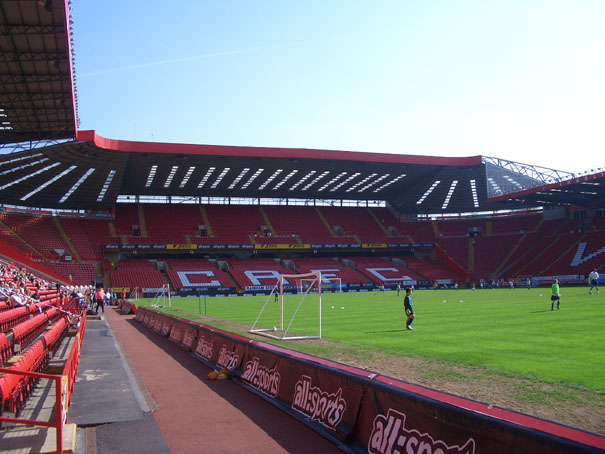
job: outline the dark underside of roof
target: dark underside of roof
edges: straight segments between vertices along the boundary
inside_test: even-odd
[[[130,152],[103,149],[90,142],[70,142],[50,147],[2,156],[0,160],[0,176],[4,177],[0,189],[0,202],[5,204],[64,209],[109,209],[115,204],[118,195],[153,196],[274,198],[372,200],[388,200],[394,208],[401,212],[442,212],[445,199],[449,202],[445,211],[477,211],[475,204],[485,205],[485,197],[473,196],[471,180],[475,181],[476,193],[486,194],[484,165],[459,166],[342,160],[248,156]],[[450,190],[455,180],[455,188]]]
[[[516,207],[520,206],[527,207],[541,206],[544,207],[570,207],[593,210],[596,209],[605,209],[605,171],[592,174],[588,174],[574,178],[558,183],[551,184],[491,199],[491,202],[497,204],[509,204]]]
[[[39,2],[32,0],[27,1],[3,0],[0,4],[0,100],[0,144],[70,138],[75,137],[74,97],[72,91],[70,41],[64,2],[56,0]]]
[[[261,154],[244,156],[226,154],[145,152],[145,144],[138,144],[141,151],[124,151],[101,148],[92,142],[83,141],[66,143],[0,157],[0,203],[14,205],[60,209],[107,210],[114,206],[119,195],[139,196],[241,198],[352,200],[387,201],[398,213],[409,214],[459,213],[541,206],[577,206],[589,208],[605,207],[604,174],[596,174],[491,199],[487,198],[487,182],[485,164],[479,163],[472,165],[451,165],[436,163],[406,163],[397,155],[389,162],[354,159],[314,159],[311,153],[301,153],[300,157],[268,157]]]

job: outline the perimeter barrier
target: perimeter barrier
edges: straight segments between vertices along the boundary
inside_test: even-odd
[[[173,341],[211,368],[229,370],[232,377],[242,385],[336,443],[347,453],[389,454],[400,453],[415,454],[534,453],[552,454],[575,453],[602,453],[605,449],[605,438],[598,435],[383,376],[361,369],[290,350],[185,320],[144,307],[137,307],[135,320]]]

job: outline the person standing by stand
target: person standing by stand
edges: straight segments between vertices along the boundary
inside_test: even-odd
[[[98,311],[100,307],[102,311],[104,314],[104,301],[105,295],[102,287],[98,287],[96,290],[95,295],[96,305],[95,310],[95,314],[98,314]]]
[[[411,325],[415,317],[412,306],[412,300],[411,295],[413,291],[412,287],[408,287],[404,289],[406,293],[404,300],[404,307],[406,315],[406,330],[413,330]]]

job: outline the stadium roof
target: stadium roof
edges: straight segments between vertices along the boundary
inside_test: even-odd
[[[0,4],[0,50],[0,77],[3,89],[0,93],[0,150],[20,150],[0,156],[0,200],[2,204],[56,209],[109,210],[121,197],[161,197],[174,199],[233,198],[305,199],[387,201],[398,212],[406,214],[459,213],[551,205],[605,208],[605,175],[600,168],[580,176],[555,170],[484,156],[456,158],[320,150],[130,142],[105,139],[90,131],[77,131],[77,99],[75,85],[73,45],[70,28],[69,0],[3,0]]]
[[[72,82],[72,59],[68,12],[66,2],[57,0],[31,1],[3,0],[0,4],[0,81],[2,88],[0,92],[0,144],[44,140],[53,140],[74,137],[76,128],[75,93]]]
[[[550,175],[534,167],[508,162],[504,165],[495,158],[477,156],[458,158],[384,154],[323,150],[199,145],[119,141],[106,139],[91,131],[77,133],[77,140],[0,157],[0,201],[5,204],[61,209],[104,210],[111,209],[120,196],[153,196],[190,198],[194,201],[206,198],[256,198],[388,201],[396,211],[407,214],[472,212],[550,204],[601,207],[605,199],[603,191],[604,173],[598,173],[573,179],[568,175]]]

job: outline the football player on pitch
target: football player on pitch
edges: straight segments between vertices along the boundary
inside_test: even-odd
[[[555,279],[554,282],[551,287],[551,311],[554,310],[554,303],[556,300],[557,304],[557,309],[559,309],[560,303],[560,292],[559,283],[558,279]]]
[[[588,278],[591,288],[590,286],[589,294],[592,294],[592,290],[596,287],[596,291],[598,295],[599,293],[599,288],[598,284],[599,274],[595,268],[594,270],[589,273]]]
[[[404,289],[406,293],[404,300],[404,306],[406,314],[406,330],[413,330],[411,325],[415,317],[412,307],[412,300],[411,295],[413,291],[412,287],[408,287]]]

